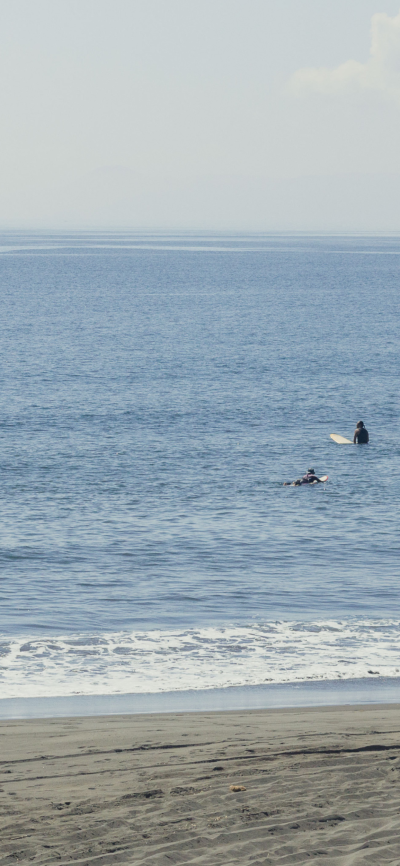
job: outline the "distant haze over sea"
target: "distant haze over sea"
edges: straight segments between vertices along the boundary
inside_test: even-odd
[[[46,189],[34,196],[31,191],[14,196],[0,215],[2,226],[85,229],[97,227],[106,230],[129,229],[180,230],[184,227],[193,230],[352,232],[400,232],[400,174],[350,174],[270,178],[266,177],[210,175],[194,177],[168,177],[156,174],[148,176],[124,167],[114,166],[94,170],[71,180],[68,186]]]

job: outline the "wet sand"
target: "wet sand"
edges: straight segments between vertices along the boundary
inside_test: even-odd
[[[400,708],[399,704],[347,707],[95,717],[0,722],[0,865],[20,863],[107,866],[114,864],[165,866],[173,864],[218,864],[222,866],[274,864],[392,864],[400,864]]]

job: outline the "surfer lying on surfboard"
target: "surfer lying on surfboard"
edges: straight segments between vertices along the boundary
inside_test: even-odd
[[[305,474],[302,479],[298,479],[291,483],[285,481],[284,486],[299,486],[304,484],[323,483],[329,479],[327,475],[319,477],[315,474],[314,468],[309,468]]]

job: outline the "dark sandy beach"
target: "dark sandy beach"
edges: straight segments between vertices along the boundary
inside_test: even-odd
[[[11,721],[1,723],[1,863],[76,864],[99,866],[114,864],[242,864],[352,864],[400,863],[400,721],[398,704],[368,706],[215,713],[196,713]],[[245,789],[232,792],[231,785]]]

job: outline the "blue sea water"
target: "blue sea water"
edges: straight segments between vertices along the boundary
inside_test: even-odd
[[[0,238],[1,387],[0,392],[0,679],[2,696],[149,691],[368,676],[368,671],[397,677],[400,667],[399,556],[399,329],[400,237],[107,233],[34,234],[3,232]],[[328,437],[333,431],[351,438],[360,418],[371,432],[369,446],[338,446]],[[330,481],[311,488],[283,487],[283,482],[298,478],[311,466]]]

